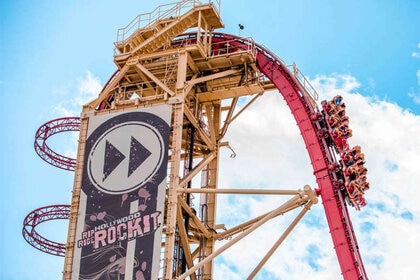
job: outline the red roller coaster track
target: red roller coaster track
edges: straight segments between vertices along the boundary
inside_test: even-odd
[[[51,205],[38,208],[29,213],[24,219],[23,224],[22,234],[24,238],[30,245],[39,250],[49,254],[64,257],[65,255],[65,244],[55,242],[48,239],[39,234],[36,230],[36,227],[43,222],[60,219],[68,219],[70,215],[70,205]],[[65,170],[74,171],[75,167],[75,159],[64,156],[52,150],[47,144],[47,139],[53,135],[63,132],[74,131],[79,131],[80,127],[80,119],[76,117],[66,117],[52,120],[43,124],[36,132],[34,146],[36,153],[46,162],[54,166]]]
[[[47,139],[52,136],[58,133],[72,131],[79,131],[80,127],[80,119],[76,117],[66,117],[52,120],[42,125],[37,131],[35,135],[35,139],[34,146],[36,152],[43,160],[52,165],[65,170],[74,171],[75,169],[75,159],[70,158],[57,153],[50,148],[47,144]]]
[[[70,215],[70,205],[50,205],[52,206],[47,206],[36,209],[29,213],[25,218],[23,222],[23,227],[22,232],[23,236],[28,243],[35,248],[42,251],[52,255],[60,256],[64,257],[65,253],[65,245],[61,243],[54,242],[40,235],[36,230],[36,226],[44,222],[52,220],[63,219],[68,219]]]

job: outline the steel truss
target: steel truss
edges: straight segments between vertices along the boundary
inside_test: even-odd
[[[190,269],[176,278],[180,280],[192,275],[209,262],[229,248],[244,238],[271,219],[284,214],[299,207],[304,207],[262,259],[258,265],[253,270],[247,279],[252,279],[256,275],[266,262],[278,248],[288,235],[311,207],[318,202],[316,193],[307,184],[303,190],[294,191],[280,190],[250,190],[228,189],[212,189],[214,190],[198,189],[194,190],[188,189],[178,190],[182,193],[203,193],[236,194],[265,194],[288,195],[295,194],[292,198],[277,208],[260,216],[229,229],[216,234],[210,234],[214,240],[231,239],[229,241],[209,255],[190,267]],[[197,218],[191,211],[186,204],[180,201],[178,212],[178,218],[184,210],[190,215],[193,220]],[[187,234],[186,228],[182,227],[182,223],[178,223],[181,233]],[[183,246],[190,246],[184,239]],[[192,254],[189,258],[193,260]]]
[[[38,208],[29,213],[25,218],[23,222],[23,226],[22,233],[25,240],[32,246],[37,249],[49,254],[64,257],[65,253],[65,244],[59,243],[48,239],[44,237],[36,231],[36,227],[43,222],[60,219],[68,219],[70,215],[70,205],[52,205]]]
[[[59,133],[73,131],[79,131],[80,123],[80,119],[77,117],[66,117],[52,120],[43,124],[37,131],[35,135],[35,139],[34,146],[36,152],[42,160],[54,166],[65,170],[74,171],[75,169],[76,160],[65,156],[58,153],[53,150],[49,147],[47,143],[47,139],[52,136]]]

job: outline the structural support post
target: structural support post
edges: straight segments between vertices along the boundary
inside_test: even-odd
[[[203,175],[202,182],[202,188],[211,189],[217,189],[218,173],[218,164],[219,146],[217,143],[219,135],[220,123],[220,104],[218,103],[206,108],[208,118],[210,123],[209,128],[213,131],[210,131],[210,135],[214,135],[213,139],[216,149],[216,156],[208,165]],[[207,227],[211,229],[215,228],[216,220],[217,202],[215,193],[208,193],[204,195],[202,200],[205,204],[206,213],[202,216]],[[213,273],[213,260],[210,260],[202,269],[202,280],[211,280]],[[204,246],[202,258],[205,258],[213,253],[215,239],[206,239],[203,245]]]
[[[173,105],[173,120],[172,146],[170,166],[169,182],[168,197],[166,219],[166,235],[164,255],[165,262],[164,273],[164,279],[169,280],[173,279],[174,250],[175,248],[176,223],[177,209],[178,205],[177,198],[178,194],[177,190],[179,187],[179,181],[181,154],[183,115],[183,110],[184,106],[183,101]]]
[[[176,94],[173,100],[173,115],[172,126],[173,130],[172,135],[170,168],[168,196],[166,219],[166,235],[164,255],[165,262],[164,273],[164,279],[167,280],[173,279],[174,275],[173,266],[174,268],[174,253],[177,230],[176,229],[178,205],[178,190],[180,187],[180,167],[182,148],[182,138],[185,101],[184,98],[183,91],[186,78],[187,60],[187,56],[186,52],[182,52],[179,57],[178,64],[176,90]]]
[[[278,248],[303,217],[310,209],[313,204],[317,203],[317,200],[315,196],[312,196],[312,199],[308,202],[297,216],[288,227],[276,242],[260,262],[251,273],[247,279],[248,280],[252,280],[259,271]],[[306,185],[305,188],[305,192],[306,192],[310,191],[309,190]]]
[[[76,243],[76,228],[78,220],[79,204],[82,185],[83,168],[84,166],[85,150],[88,126],[88,118],[81,118],[79,138],[79,143],[78,148],[74,182],[72,194],[72,198],[70,212],[68,232],[66,247],[66,251],[63,272],[63,280],[71,280],[73,271],[74,251],[74,247]]]
[[[237,236],[207,256],[202,260],[177,278],[175,279],[180,280],[184,279],[193,273],[201,267],[205,267],[212,262],[215,257],[219,255],[245,237],[259,227],[268,221],[275,217],[279,215],[287,209],[307,203],[309,201],[315,201],[317,200],[315,192],[311,190],[309,186],[305,187],[305,193],[302,195],[296,195],[279,207],[271,212],[267,215]]]

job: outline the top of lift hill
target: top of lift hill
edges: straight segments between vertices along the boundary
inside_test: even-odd
[[[126,27],[118,29],[117,34],[117,39],[115,43],[115,62],[127,59],[130,55],[152,53],[160,48],[168,42],[169,37],[173,38],[191,28],[200,27],[199,12],[206,19],[207,29],[224,27],[220,15],[220,0],[214,1],[210,1],[205,4],[197,0],[185,0],[179,2],[161,5],[151,12],[137,15]]]

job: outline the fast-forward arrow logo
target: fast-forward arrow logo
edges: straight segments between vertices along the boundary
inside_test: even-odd
[[[106,139],[104,158],[103,174],[104,176],[102,181],[105,181],[106,179],[126,157],[126,156],[107,140]],[[148,150],[138,141],[132,136],[131,137],[130,150],[129,154],[128,177],[132,175],[135,170],[144,162],[152,153]]]
[[[164,156],[164,143],[161,134],[154,127],[147,123],[139,122],[130,122],[114,126],[108,130],[102,132],[102,136],[98,135],[95,144],[93,144],[89,157],[87,169],[89,177],[94,186],[107,193],[117,194],[136,189],[144,184],[151,179],[162,163]]]
[[[115,169],[125,158],[125,156],[113,145],[107,140],[106,141],[103,171],[104,176],[102,181],[106,181],[105,180],[111,172],[115,170]]]
[[[128,173],[128,178],[137,169],[151,154],[152,153],[148,150],[139,142],[133,137],[131,137],[130,152],[129,164]]]

